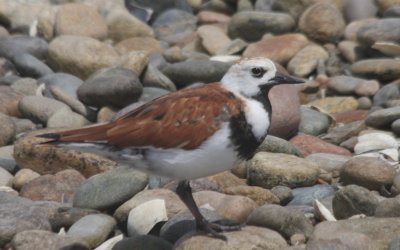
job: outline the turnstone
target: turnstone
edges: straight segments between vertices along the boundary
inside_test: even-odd
[[[236,226],[228,227],[206,221],[200,212],[193,198],[189,181],[191,179],[212,175],[232,168],[240,162],[251,158],[266,136],[271,120],[271,104],[268,98],[268,92],[273,86],[284,83],[300,83],[304,81],[293,78],[278,71],[275,65],[271,60],[261,57],[243,58],[231,67],[220,82],[212,83],[197,87],[180,90],[158,98],[128,112],[117,119],[107,123],[88,127],[40,135],[40,137],[52,139],[46,142],[102,155],[117,161],[153,174],[170,177],[179,180],[176,192],[195,217],[197,228],[219,238],[225,238],[216,231],[236,229]]]

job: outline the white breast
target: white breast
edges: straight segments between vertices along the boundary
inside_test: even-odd
[[[270,124],[269,120],[269,116],[268,112],[264,109],[263,104],[258,101],[246,98],[245,100],[244,98],[245,104],[245,116],[247,121],[252,127],[252,131],[255,137],[259,139],[263,138],[267,132],[268,128]]]

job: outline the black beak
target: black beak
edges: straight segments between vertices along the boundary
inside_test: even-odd
[[[279,72],[277,71],[275,75],[272,79],[269,80],[270,85],[271,83],[275,85],[282,84],[295,84],[304,83],[305,81],[290,76]]]

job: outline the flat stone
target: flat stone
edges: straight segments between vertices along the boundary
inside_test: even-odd
[[[366,188],[355,185],[350,185],[345,187],[344,187],[337,191],[332,201],[332,205],[334,216],[338,219],[345,219],[358,214],[364,214],[368,216],[373,216],[377,207],[379,202],[375,195]]]
[[[202,40],[203,45],[207,50],[210,54],[215,55],[217,51],[225,46],[231,42],[230,38],[226,35],[222,29],[216,26],[212,25],[203,25],[198,28],[197,32]]]
[[[7,36],[3,37],[0,37],[0,56],[11,60],[15,55],[23,53],[27,53],[32,55],[39,59],[44,59],[46,52],[48,48],[48,44],[42,39],[37,37],[21,36]]]
[[[108,236],[112,231],[116,225],[116,222],[114,218],[108,215],[102,214],[95,214],[89,215],[83,217],[72,225],[67,232],[67,236],[72,236],[80,239],[87,243],[90,248],[92,249],[96,247],[106,240]]]
[[[235,38],[241,38],[247,41],[252,42],[259,41],[263,35],[267,33],[280,34],[289,32],[294,29],[295,23],[293,19],[289,14],[283,13],[266,12],[258,11],[241,11],[233,15],[230,23],[228,27],[228,33],[230,37]]]
[[[231,21],[231,17],[225,14],[212,11],[202,10],[200,11],[199,11],[197,15],[200,24],[218,23],[229,24]]]
[[[399,86],[396,84],[389,84],[385,85],[381,88],[378,91],[374,96],[373,99],[373,105],[376,106],[383,106],[388,102],[392,100],[396,100],[399,99],[400,95]]]
[[[237,38],[231,41],[227,44],[216,51],[216,55],[233,55],[243,51],[248,45],[248,43],[243,40],[239,38]]]
[[[24,117],[29,119],[34,122],[39,123],[46,124],[49,118],[61,109],[69,109],[69,107],[65,104],[56,100],[45,97],[37,96],[26,96],[19,102],[19,108]]]
[[[344,75],[338,75],[340,76],[335,76],[330,78],[328,84],[328,88],[338,94],[343,95],[350,95],[354,93],[357,86],[365,80],[360,78],[353,77]]]
[[[114,48],[93,38],[81,36],[63,35],[52,40],[48,49],[48,56],[49,64],[54,70],[70,73],[82,79],[86,79],[92,74],[100,69],[114,65],[117,60],[118,55]],[[81,53],[74,53],[78,51]]]
[[[46,127],[49,128],[63,127],[74,128],[79,128],[90,124],[90,121],[89,121],[83,116],[79,114],[72,111],[68,108],[69,109],[61,109],[57,111],[51,116],[48,118]]]
[[[293,235],[299,233],[304,235],[308,237],[312,234],[313,226],[311,222],[303,213],[299,211],[293,210],[277,205],[272,205],[268,204],[257,208],[251,213],[247,221],[248,225],[262,226],[276,231],[283,235],[285,238],[289,238]]]
[[[299,127],[299,132],[306,134],[315,135],[319,135],[326,132],[331,122],[331,120],[329,116],[323,113],[305,106],[301,106],[301,121]]]
[[[328,172],[339,171],[343,168],[344,164],[350,159],[350,156],[344,156],[335,154],[321,153],[314,153],[316,154],[311,154],[306,157],[305,159],[312,162],[316,164],[322,169]]]
[[[75,237],[65,236],[61,236],[55,233],[47,231],[41,230],[27,230],[18,233],[14,236],[11,242],[11,246],[16,250],[44,249],[66,249],[87,250],[91,249],[85,244]]]
[[[60,147],[56,147],[49,145],[37,145],[48,140],[36,136],[40,134],[49,133],[61,130],[59,129],[47,129],[45,130],[40,130],[31,132],[20,138],[15,142],[14,153],[15,160],[20,168],[29,168],[42,175],[45,174],[54,174],[62,170],[65,170],[66,166],[78,170],[83,176],[88,177],[114,168],[117,164],[115,162],[94,154],[88,153],[84,153],[71,149]]]
[[[145,51],[151,53],[160,53],[162,52],[162,48],[158,40],[155,39],[151,37],[132,37],[121,41],[115,45],[115,48],[117,52],[121,55],[123,55],[133,51]]]
[[[337,190],[337,187],[331,185],[323,184],[318,184],[320,185],[316,185],[309,187],[304,187],[296,188],[292,190],[293,198],[287,205],[292,206],[300,206],[298,205],[313,206],[314,200],[322,200],[327,197],[334,195]]]
[[[267,136],[262,143],[257,149],[257,152],[262,152],[281,153],[290,154],[298,156],[302,156],[299,150],[292,144],[290,142],[280,138],[271,135],[267,135]]]
[[[304,156],[307,156],[311,154],[318,153],[325,153],[336,154],[345,156],[349,156],[352,155],[351,152],[346,149],[330,143],[326,142],[322,140],[317,137],[310,135],[299,135],[294,137],[289,141],[292,143],[297,147]]]
[[[248,197],[255,201],[257,205],[261,206],[265,204],[279,204],[280,202],[279,198],[274,195],[270,190],[255,186],[247,186],[243,185],[241,186],[229,187],[224,189],[224,193],[232,195],[238,195]]]
[[[383,160],[377,158],[367,157],[355,157],[345,163],[340,173],[340,180],[346,185],[351,184],[355,184],[367,188],[371,190],[380,190],[383,186],[387,185],[391,185],[394,177],[396,173],[395,168],[390,164]]]
[[[247,57],[256,56],[261,56],[266,57],[276,62],[281,64],[285,64],[290,61],[292,57],[309,43],[308,39],[304,35],[299,33],[291,34],[280,35],[269,38],[264,39],[258,42],[253,43],[249,44],[249,45],[243,53],[243,56]]]
[[[362,60],[355,63],[351,65],[350,69],[353,74],[370,79],[376,79],[384,81],[388,81],[398,79],[400,76],[400,70],[398,70],[400,67],[400,61],[393,59],[369,59],[367,60]]]
[[[392,42],[400,42],[400,21],[396,18],[385,18],[381,19],[362,25],[357,33],[357,37],[358,41],[359,41],[365,45],[370,46],[379,41]]]
[[[380,85],[378,81],[374,80],[370,80],[368,81],[364,81],[360,83],[356,86],[354,90],[355,94],[359,95],[360,96],[373,96],[377,93],[380,88]]]
[[[155,87],[165,89],[171,91],[175,91],[176,87],[172,81],[159,70],[151,64],[148,64],[148,65],[144,73],[142,81],[144,87]]]
[[[45,175],[35,178],[28,183],[23,186],[20,192],[20,196],[34,200],[38,200],[53,201],[65,203],[70,203],[74,194],[79,187],[84,183],[85,179],[78,171],[72,169],[68,169],[59,172],[54,175]]]
[[[326,61],[328,58],[328,54],[323,47],[314,44],[310,44],[303,48],[298,52],[296,54],[289,62],[287,67],[289,72],[295,76],[302,77],[306,77],[312,73],[317,67],[319,60]]]
[[[24,95],[31,96],[35,96],[38,89],[38,84],[36,80],[31,78],[22,78],[15,81],[10,85],[12,89]]]
[[[365,121],[367,126],[378,127],[385,127],[391,125],[395,120],[400,119],[400,107],[393,107],[391,108],[383,109],[375,111],[369,114],[369,115]]]
[[[364,218],[348,220],[341,220],[334,222],[325,221],[317,224],[313,232],[311,239],[312,241],[317,240],[331,240],[348,246],[348,249],[387,249],[390,242],[393,239],[400,233],[400,218],[375,218]]]
[[[344,10],[344,12],[346,19],[350,22],[356,20],[364,19],[374,17],[376,16],[378,10],[374,0],[366,0],[368,1],[360,0],[355,0],[357,1],[352,1],[346,2]]]
[[[142,92],[142,86],[138,78],[132,70],[120,67],[115,67],[111,68],[106,68],[97,72],[85,81],[78,89],[78,96],[81,101],[90,106],[100,107],[109,105],[112,106],[123,107],[137,101]]]
[[[315,184],[319,174],[319,168],[315,165],[305,160],[295,156],[277,153],[258,152],[247,164],[248,172],[248,181],[250,185],[256,185],[265,188],[271,188],[275,186],[282,185],[287,186],[292,188],[311,185]]]
[[[347,124],[359,121],[362,121],[367,118],[368,114],[369,114],[367,110],[361,110],[357,109],[359,110],[347,111],[333,114],[333,116],[337,123]]]
[[[335,42],[343,36],[345,27],[345,22],[343,17],[339,10],[332,5],[328,3],[323,3],[319,2],[312,5],[305,10],[302,14],[299,20],[299,29],[305,33],[309,37],[314,40],[321,42]]]
[[[309,106],[314,106],[329,114],[342,112],[356,110],[358,106],[358,104],[357,100],[353,97],[326,97],[326,98],[313,101],[308,103]]]
[[[30,54],[16,54],[12,59],[12,60],[18,71],[22,76],[29,77],[37,78],[42,77],[48,74],[53,73],[53,70],[50,68],[44,63],[35,57]]]

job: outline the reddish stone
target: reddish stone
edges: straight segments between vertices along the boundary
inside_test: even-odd
[[[318,153],[328,153],[333,154],[350,156],[352,155],[350,151],[346,149],[324,141],[323,140],[311,135],[298,135],[294,137],[289,141],[292,143],[297,147],[304,156],[307,156],[311,154]]]
[[[332,115],[336,121],[336,122],[341,123],[348,123],[352,122],[366,119],[366,118],[368,115],[368,110],[356,110],[352,111],[346,111],[338,113],[336,113]]]
[[[227,15],[221,13],[210,11],[200,11],[197,16],[200,24],[201,22],[202,24],[207,23],[222,23],[227,24],[231,22],[231,17]]]

